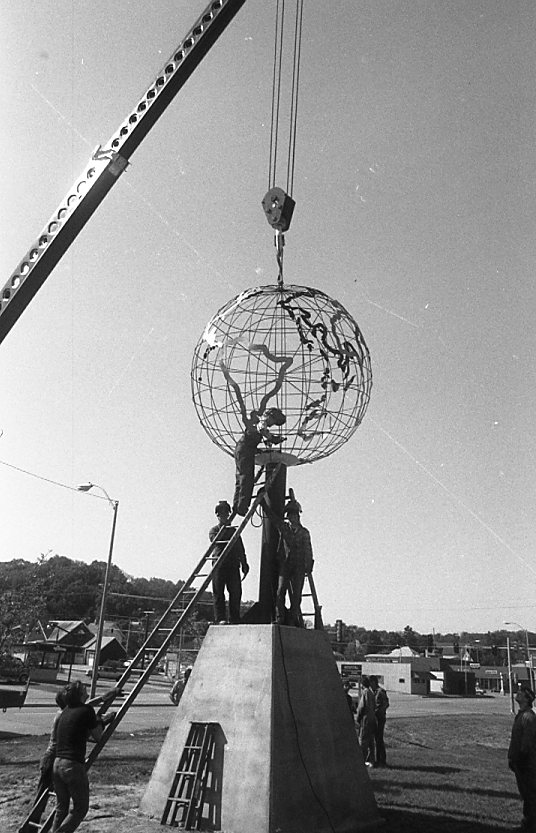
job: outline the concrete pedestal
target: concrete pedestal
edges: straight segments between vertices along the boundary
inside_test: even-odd
[[[240,833],[353,833],[378,829],[384,825],[378,812],[370,782],[356,738],[354,726],[328,640],[323,632],[272,625],[244,625],[236,626],[211,626],[169,730],[140,806],[141,813],[161,819],[173,779],[192,722],[212,722],[220,725],[200,829]]]

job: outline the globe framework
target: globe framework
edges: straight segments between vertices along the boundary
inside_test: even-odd
[[[260,416],[269,408],[277,407],[286,415],[286,424],[277,431],[286,439],[272,450],[274,460],[279,453],[284,462],[298,464],[309,463],[330,455],[348,441],[362,421],[368,405],[372,383],[370,355],[358,325],[343,306],[320,290],[298,285],[269,285],[245,290],[222,307],[209,321],[195,348],[191,373],[192,395],[199,420],[209,437],[219,448],[231,455],[253,412]]]

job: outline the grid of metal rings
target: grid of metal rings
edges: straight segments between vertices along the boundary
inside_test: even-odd
[[[271,285],[246,290],[226,304],[210,320],[195,348],[191,372],[192,396],[199,420],[211,440],[225,452],[231,455],[253,411],[260,416],[268,408],[276,406],[286,415],[286,424],[276,431],[286,438],[280,445],[281,450],[293,456],[295,463],[309,463],[330,455],[348,441],[362,421],[370,399],[372,375],[369,351],[357,323],[342,305],[317,289],[293,285]]]

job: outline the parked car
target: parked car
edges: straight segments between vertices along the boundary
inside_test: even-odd
[[[0,682],[15,682],[24,684],[28,681],[29,673],[27,666],[18,658],[7,654],[2,654],[0,657]]]
[[[121,678],[123,671],[123,665],[122,661],[108,660],[101,667],[99,665],[97,679],[111,679],[116,681]],[[86,671],[86,676],[92,677],[93,673],[93,669],[91,668]]]

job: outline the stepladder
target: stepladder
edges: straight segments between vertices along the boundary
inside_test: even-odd
[[[291,603],[291,611],[285,608],[285,620],[282,624],[290,624],[301,627],[318,630],[323,630],[323,624],[321,612],[321,607],[319,603],[313,578],[312,573],[306,573],[304,577],[300,606],[293,615],[292,610],[294,606],[294,587],[291,578],[288,584],[287,591]]]
[[[317,630],[322,630],[324,626],[321,613],[321,607],[319,603],[315,585],[312,573],[307,573],[305,576],[302,594],[301,617],[303,627],[311,627]],[[304,605],[308,605],[306,610]],[[305,600],[309,600],[307,603]]]
[[[219,724],[192,722],[171,786],[160,824],[188,830],[198,830],[200,827],[209,777],[214,775],[213,764]]]

